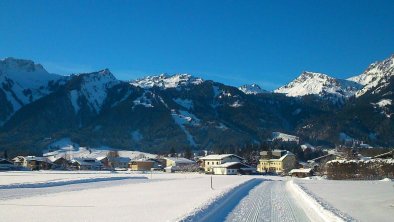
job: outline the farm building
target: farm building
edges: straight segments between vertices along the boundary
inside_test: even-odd
[[[133,171],[148,171],[154,168],[154,164],[155,162],[151,160],[145,160],[141,159],[139,160],[134,160],[129,163],[129,168]]]
[[[313,170],[312,168],[309,168],[305,169],[293,169],[288,173],[293,177],[298,177],[302,178],[306,177],[313,176]]]

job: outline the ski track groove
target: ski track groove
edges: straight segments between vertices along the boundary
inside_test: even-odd
[[[296,205],[295,199],[291,198],[285,187],[285,181],[264,181],[252,189],[251,189],[247,196],[241,199],[239,203],[235,208],[231,210],[226,218],[226,221],[248,221],[263,222],[267,221],[278,222],[286,222],[309,221],[309,220],[304,211]]]

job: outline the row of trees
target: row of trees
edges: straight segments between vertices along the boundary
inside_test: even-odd
[[[327,179],[340,180],[346,179],[359,180],[374,180],[378,179],[389,178],[394,179],[394,161],[389,159],[376,159],[372,160],[368,160],[366,161],[358,160],[334,161],[331,161],[326,164],[327,174]]]

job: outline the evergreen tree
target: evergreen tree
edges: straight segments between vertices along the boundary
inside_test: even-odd
[[[185,150],[185,156],[184,154],[185,158],[190,159],[192,159],[193,155],[192,151],[191,151],[190,147],[187,147]]]
[[[173,146],[170,150],[170,155],[171,157],[175,157],[176,153],[176,151],[174,147]]]

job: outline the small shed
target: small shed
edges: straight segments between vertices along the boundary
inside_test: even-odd
[[[309,168],[305,169],[294,169],[289,172],[289,173],[293,178],[293,176],[296,177],[304,178],[305,177],[313,176],[313,170],[312,168]]]

